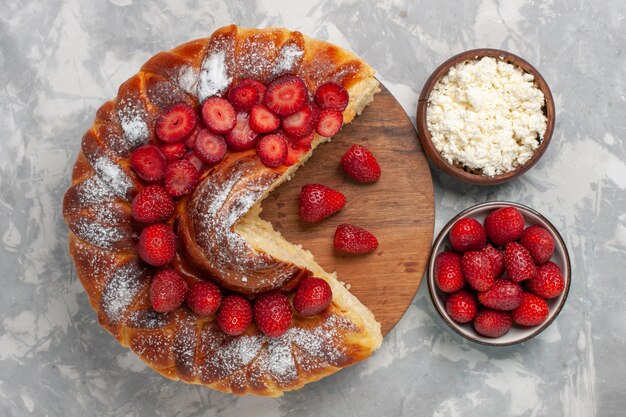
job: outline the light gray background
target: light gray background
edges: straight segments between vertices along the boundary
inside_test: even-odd
[[[99,415],[124,416],[252,416],[407,415],[460,416],[470,414],[488,416],[619,416],[626,409],[625,374],[626,165],[624,137],[626,133],[626,4],[622,0],[542,1],[318,1],[305,6],[295,1],[278,2],[266,0],[246,3],[226,1],[53,0],[23,1],[4,0],[0,9],[0,296],[0,416],[76,416]],[[351,49],[370,62],[413,120],[418,96],[426,77],[444,60],[458,52],[478,47],[496,47],[519,54],[537,67],[551,86],[556,101],[557,123],[552,143],[540,163],[517,182],[490,188],[471,187],[434,171],[437,232],[452,215],[472,204],[499,198],[525,203],[544,213],[563,233],[572,258],[573,282],[568,302],[556,322],[537,339],[512,348],[488,348],[468,343],[449,331],[433,310],[424,285],[401,322],[386,338],[379,352],[367,361],[279,399],[240,398],[166,380],[151,371],[99,327],[67,255],[67,232],[59,209],[83,131],[87,130],[99,105],[116,94],[117,86],[133,74],[148,57],[193,38],[208,36],[217,27],[234,22],[244,26],[282,25]]]

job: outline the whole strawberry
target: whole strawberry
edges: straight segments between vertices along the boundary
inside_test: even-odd
[[[353,254],[367,254],[375,251],[378,246],[378,240],[372,233],[360,227],[348,224],[342,224],[337,227],[334,238],[334,248],[339,252]]]
[[[490,241],[499,246],[503,246],[510,242],[518,240],[521,236],[524,229],[524,219],[519,210],[513,207],[506,207],[504,208],[496,209],[487,216],[484,222],[484,226],[488,237]]]
[[[503,273],[505,269],[504,262],[504,256],[503,252],[495,248],[491,245],[487,244],[482,250],[483,253],[489,257],[494,273],[496,277],[500,277]]]
[[[560,295],[564,289],[564,279],[561,271],[558,265],[550,261],[537,267],[537,271],[535,276],[527,282],[527,288],[533,293],[546,299],[554,298]]]
[[[284,334],[292,324],[292,309],[286,294],[275,292],[261,295],[256,301],[254,305],[254,319],[258,328],[266,335],[272,337],[278,337]]]
[[[320,221],[326,218],[342,209],[346,202],[345,196],[340,192],[320,184],[309,184],[302,187],[300,195],[299,212],[300,218],[306,222],[315,222]]]
[[[203,281],[194,283],[189,290],[186,297],[186,302],[190,309],[196,314],[202,316],[208,316],[216,313],[221,303],[222,297],[220,288],[211,282]]]
[[[504,253],[504,262],[507,275],[513,281],[518,282],[533,278],[536,274],[536,268],[530,254],[526,248],[517,242],[511,242],[506,245]]]
[[[547,317],[549,312],[548,306],[545,300],[537,295],[526,292],[523,292],[520,304],[517,308],[512,311],[512,318],[515,323],[522,326],[533,326],[541,324]]]
[[[223,299],[217,315],[217,322],[222,331],[228,335],[235,336],[243,333],[252,321],[252,309],[249,302],[241,296],[237,295],[229,295],[223,298]]]
[[[461,256],[454,252],[450,251],[445,251],[438,254],[435,260],[434,271],[435,281],[437,286],[441,291],[449,293],[456,292],[465,286],[466,281],[462,274],[461,263]]]
[[[446,310],[448,314],[455,322],[462,323],[466,323],[472,321],[476,315],[478,306],[475,296],[466,290],[461,290],[451,294],[450,294],[446,300]]]
[[[518,307],[521,301],[522,289],[518,283],[503,279],[497,279],[492,287],[486,291],[478,293],[478,299],[484,306],[499,310],[512,310]]]
[[[483,226],[476,220],[472,218],[462,218],[455,222],[449,233],[449,239],[451,247],[457,252],[476,251],[480,250],[486,245],[487,236]]]
[[[144,228],[140,235],[138,245],[138,253],[140,258],[150,265],[159,267],[168,264],[174,260],[176,254],[177,242],[176,236],[173,232],[167,225],[160,223],[155,223]]]
[[[315,277],[310,277],[302,280],[299,284],[294,297],[293,300],[294,309],[300,314],[304,316],[309,316],[318,314],[325,310],[330,304],[332,300],[332,291],[330,285],[323,279]]]
[[[132,209],[131,213],[134,219],[140,222],[147,223],[166,221],[174,212],[174,202],[172,198],[162,186],[156,185],[149,185],[141,190],[135,197],[132,202]]]
[[[502,336],[510,330],[513,321],[510,312],[484,308],[477,313],[473,323],[475,330],[481,335],[494,338]]]
[[[555,247],[555,241],[551,234],[545,228],[538,226],[530,226],[524,230],[520,239],[520,243],[529,251],[535,263],[538,265],[545,263],[552,257]]]
[[[381,172],[380,166],[372,153],[366,148],[358,144],[353,144],[341,159],[341,165],[345,173],[355,181],[364,183],[375,182],[380,178]]]
[[[496,278],[489,259],[485,254],[479,251],[470,251],[463,254],[461,262],[461,267],[464,277],[471,286],[478,291],[487,291],[494,283]]]
[[[150,287],[150,298],[151,304],[154,310],[162,313],[176,310],[184,301],[188,286],[183,277],[174,270],[160,270],[154,277]]]

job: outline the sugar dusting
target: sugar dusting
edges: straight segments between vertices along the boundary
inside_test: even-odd
[[[147,116],[144,106],[133,101],[122,99],[118,103],[121,109],[118,112],[118,116],[122,129],[124,133],[124,137],[133,148],[138,146],[147,142],[149,138],[149,130],[146,122]]]
[[[177,79],[178,84],[185,92],[189,94],[193,94],[196,92],[198,81],[198,73],[192,66],[187,65],[180,67]]]
[[[198,84],[198,100],[201,102],[210,97],[218,94],[222,92],[230,85],[232,78],[228,76],[225,58],[227,57],[224,51],[214,51],[206,56],[202,63]]]
[[[133,186],[132,181],[120,166],[116,164],[108,158],[104,157],[100,157],[94,162],[93,167],[100,179],[118,196],[124,197]]]
[[[108,280],[100,301],[103,311],[111,322],[117,323],[144,286],[140,279],[143,274],[145,274],[145,270],[135,262],[130,262],[115,270],[112,275]]]
[[[297,44],[290,44],[285,46],[281,49],[280,53],[274,64],[274,68],[272,70],[272,75],[277,76],[281,75],[285,73],[293,71],[293,70],[302,57],[304,52]]]

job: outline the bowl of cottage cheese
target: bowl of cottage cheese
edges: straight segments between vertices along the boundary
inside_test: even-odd
[[[524,173],[534,165],[544,153],[549,143],[554,129],[555,117],[554,102],[549,88],[544,79],[534,67],[520,57],[505,51],[494,49],[476,49],[459,54],[444,62],[427,80],[418,101],[417,124],[419,137],[426,154],[436,167],[459,179],[476,184],[485,185],[499,184],[510,180]]]

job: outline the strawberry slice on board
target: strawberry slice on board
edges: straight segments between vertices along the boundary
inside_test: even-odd
[[[263,164],[269,167],[274,168],[280,166],[284,162],[288,152],[288,145],[283,135],[279,134],[270,134],[262,137],[258,142],[256,146],[257,155]]]
[[[340,131],[343,124],[343,116],[341,112],[327,109],[320,112],[315,129],[318,134],[325,137],[332,137]]]
[[[268,86],[265,93],[264,101],[267,107],[273,112],[281,116],[288,116],[300,110],[305,104],[308,97],[308,91],[305,82],[299,77],[291,75],[285,75],[271,82]]]
[[[349,101],[349,95],[346,89],[342,86],[334,82],[328,82],[318,87],[314,97],[315,102],[320,109],[328,109],[343,112],[347,106]]]

